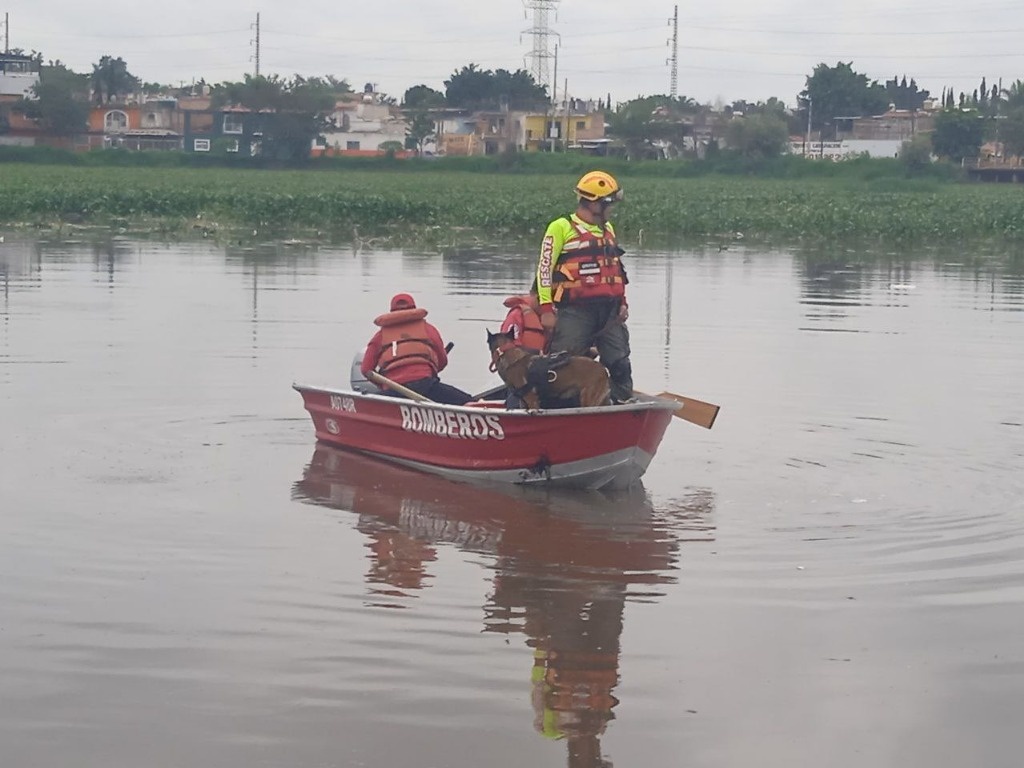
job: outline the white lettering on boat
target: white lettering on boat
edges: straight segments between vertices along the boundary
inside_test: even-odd
[[[457,439],[490,439],[503,440],[505,436],[499,418],[494,414],[466,413],[424,408],[411,405],[400,405],[400,411],[403,431],[434,435]]]
[[[330,409],[338,411],[344,411],[354,413],[356,412],[356,408],[354,400],[352,397],[337,395],[330,395]]]

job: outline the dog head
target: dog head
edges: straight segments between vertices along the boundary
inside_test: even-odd
[[[504,357],[507,352],[521,349],[515,345],[513,334],[501,332],[497,333],[491,333],[488,329],[487,334],[487,341],[488,347],[491,353],[491,364],[490,369],[499,373],[505,379],[505,371],[510,361]],[[523,355],[513,355],[517,359]]]
[[[497,352],[499,348],[506,344],[513,343],[514,339],[512,335],[508,333],[498,332],[500,333],[492,333],[487,329],[487,343],[490,351],[493,353]]]

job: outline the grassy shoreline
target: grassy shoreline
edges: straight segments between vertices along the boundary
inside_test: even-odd
[[[279,236],[307,233],[324,238],[376,235],[399,240],[448,240],[464,232],[494,240],[537,237],[551,218],[572,209],[574,174],[525,173],[505,174],[439,170],[275,170],[74,166],[0,163],[0,226],[52,229],[69,223],[143,227],[170,233],[199,232],[206,235],[242,228]],[[864,238],[881,241],[1024,240],[1024,193],[1018,186],[968,184],[887,177],[872,180],[845,178],[764,178],[712,176],[677,178],[630,176],[622,178],[627,198],[613,216],[622,239],[650,242],[733,233],[786,240]]]

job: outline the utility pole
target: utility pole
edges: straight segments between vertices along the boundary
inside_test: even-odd
[[[254,61],[255,65],[255,76],[260,77],[260,13],[257,13],[255,24],[253,25],[255,30],[255,37],[254,41],[250,41],[255,47]]]
[[[549,148],[552,153],[554,150],[554,125],[557,120],[557,95],[558,53],[558,45],[554,46],[554,72],[552,84],[552,93],[551,106],[553,118],[550,127],[546,127],[547,137],[550,143]]]
[[[669,24],[672,28],[672,37],[669,42],[671,47],[671,55],[667,63],[670,63],[670,95],[674,100],[678,95],[678,5],[674,5],[674,10],[673,17],[669,19]]]
[[[565,132],[563,137],[564,145],[564,151],[568,151],[569,146],[570,106],[568,94],[568,81],[566,77],[564,82],[563,95],[565,102],[565,108],[564,112],[565,118]]]
[[[809,96],[807,97],[808,107],[807,126],[805,139],[804,156],[806,157],[808,152],[810,143],[811,124],[812,118],[813,98]]]
[[[9,37],[9,13],[5,12],[4,17],[4,53],[6,54],[10,52]]]

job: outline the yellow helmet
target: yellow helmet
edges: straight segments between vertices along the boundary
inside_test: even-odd
[[[622,191],[617,181],[608,173],[601,171],[592,171],[585,174],[576,185],[575,190],[578,196],[589,201],[616,202],[622,199]]]

